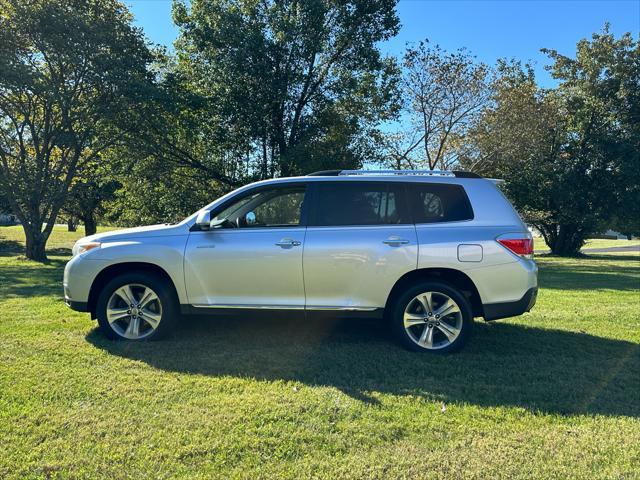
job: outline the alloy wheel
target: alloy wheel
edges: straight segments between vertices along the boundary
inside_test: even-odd
[[[435,350],[444,348],[452,344],[459,337],[463,327],[463,317],[459,305],[449,296],[441,292],[428,291],[415,296],[406,306],[403,316],[404,327],[407,334],[412,341],[424,349]]]
[[[156,292],[143,284],[125,284],[114,291],[109,299],[106,310],[108,323],[114,331],[121,337],[132,340],[139,340],[149,336],[157,329],[162,318],[162,304]]]

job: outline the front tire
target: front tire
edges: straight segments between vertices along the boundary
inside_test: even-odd
[[[465,296],[454,287],[446,283],[437,281],[426,281],[418,284],[410,288],[398,297],[392,308],[391,325],[395,335],[404,347],[413,351],[439,353],[453,352],[459,350],[470,336],[473,324],[473,318],[471,306]]]
[[[178,302],[172,287],[166,280],[145,272],[132,272],[117,276],[106,284],[98,296],[96,307],[96,313],[99,325],[101,330],[108,339],[137,341],[158,339],[167,335],[174,327],[179,315]]]

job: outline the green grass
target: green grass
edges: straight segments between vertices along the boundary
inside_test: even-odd
[[[172,340],[139,344],[106,342],[88,317],[65,308],[61,298],[62,269],[74,236],[56,228],[50,264],[40,264],[19,258],[18,245],[23,241],[18,228],[0,228],[0,478],[404,478],[583,478],[640,479],[640,258],[636,255],[595,255],[576,260],[539,256],[541,289],[536,309],[521,318],[476,325],[475,337],[460,354],[446,356],[422,356],[404,351],[389,340],[382,324],[368,321],[294,321],[279,319],[206,320],[189,318]]]
[[[640,240],[635,239],[631,240],[595,239],[588,239],[582,249],[605,248],[629,246],[635,246],[640,245]],[[534,249],[541,252],[548,251],[549,247],[545,243],[543,238],[539,237],[534,237]]]

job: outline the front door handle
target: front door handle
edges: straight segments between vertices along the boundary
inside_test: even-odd
[[[384,244],[391,246],[397,246],[404,245],[409,243],[409,240],[398,238],[400,237],[391,237],[388,239],[383,241]]]
[[[281,247],[282,248],[290,248],[294,246],[298,246],[301,245],[301,242],[296,240],[288,239],[282,239],[282,240],[274,244]]]

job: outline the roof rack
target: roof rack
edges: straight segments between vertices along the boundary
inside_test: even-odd
[[[456,171],[434,170],[326,170],[324,171],[320,171],[309,174],[308,176],[346,176],[369,175],[386,175],[425,176],[439,176],[463,178],[484,178],[474,172]]]
[[[317,171],[309,174],[306,176],[335,176],[339,175],[342,170],[324,170],[322,171]]]
[[[342,170],[339,175],[402,175],[412,176],[415,175],[438,176],[454,176],[454,173],[450,171],[438,170]]]

